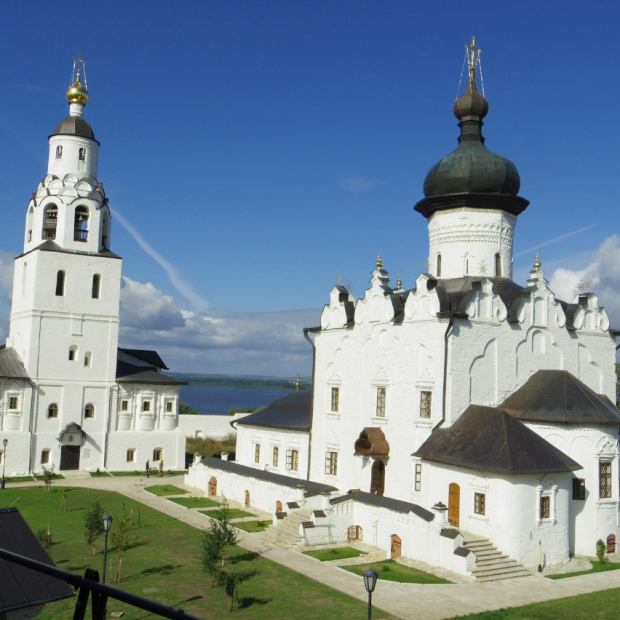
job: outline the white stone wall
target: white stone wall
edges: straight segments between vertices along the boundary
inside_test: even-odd
[[[245,425],[238,425],[236,448],[236,461],[243,465],[303,479],[308,479],[309,433],[305,432]],[[296,471],[287,467],[287,454],[288,450],[298,450],[298,467]],[[273,457],[274,447],[278,447],[278,464],[274,465]],[[260,446],[258,463],[255,458],[257,444]]]
[[[116,431],[109,434],[108,443],[107,470],[112,471],[123,471],[144,470],[148,458],[151,468],[158,468],[160,462],[154,459],[154,449],[163,449],[163,465],[166,470],[183,470],[185,465],[185,437],[179,432],[155,431],[150,432],[122,431]],[[127,449],[135,449],[135,461],[127,461]]]
[[[231,424],[249,415],[249,413],[239,413],[231,415],[195,415],[185,414],[179,415],[179,430],[185,437],[200,438],[223,438],[230,434],[236,434],[237,430]]]

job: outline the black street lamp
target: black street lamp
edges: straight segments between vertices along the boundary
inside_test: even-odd
[[[6,462],[6,451],[8,442],[8,438],[4,438],[3,441],[3,448],[4,448],[2,456],[3,465],[2,474],[2,478],[0,486],[1,489],[4,489],[6,484],[5,472]]]
[[[378,577],[378,573],[372,568],[368,568],[364,573],[364,582],[365,588],[368,594],[368,620],[371,620],[371,616],[372,594],[375,588]]]
[[[105,513],[103,516],[104,542],[104,553],[103,564],[102,583],[106,583],[106,569],[108,550],[108,537],[112,522],[113,519],[111,515]]]

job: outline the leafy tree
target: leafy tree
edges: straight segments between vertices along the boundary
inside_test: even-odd
[[[606,549],[606,545],[604,541],[600,539],[596,542],[596,554],[598,558],[599,562],[603,563],[605,560]]]
[[[179,406],[179,414],[186,415],[198,415],[199,413],[196,409],[189,405],[185,403],[180,403]]]
[[[121,571],[123,556],[125,552],[131,543],[130,528],[131,530],[131,517],[126,514],[124,503],[123,508],[122,516],[115,521],[115,527],[112,533],[112,544],[118,553],[117,572],[116,571],[115,582],[117,583],[121,583]]]
[[[210,526],[204,530],[203,534],[202,553],[202,562],[203,568],[210,577],[210,583],[211,587],[217,586],[226,575],[223,570],[225,564],[227,547],[236,543],[237,539],[237,534],[228,517],[228,510],[225,506],[218,510],[221,518],[217,519],[211,519]]]
[[[52,466],[48,468],[43,466],[42,470],[42,475],[45,486],[45,493],[49,493],[51,489],[51,485],[54,477],[54,467]]]
[[[84,533],[87,543],[91,550],[91,555],[94,556],[96,552],[95,543],[96,539],[103,533],[103,519],[104,511],[98,497],[90,506],[84,516]]]
[[[224,587],[225,593],[228,599],[228,608],[229,612],[237,611],[238,607],[238,586],[240,579],[239,574],[233,571],[232,572],[224,573]]]

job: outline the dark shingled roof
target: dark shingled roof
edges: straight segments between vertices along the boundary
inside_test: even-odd
[[[599,395],[569,372],[562,370],[539,370],[530,377],[527,382],[504,401],[500,407],[515,418],[535,422],[549,422],[571,424],[620,424],[620,410],[604,396]]]
[[[19,356],[15,350],[2,345],[0,348],[0,377],[9,378],[27,379],[29,378],[21,360]]]
[[[335,491],[335,487],[311,481],[278,474],[268,471],[239,464],[233,461],[224,460],[214,457],[204,457],[200,462],[208,467],[237,474],[241,476],[251,477],[291,488],[303,488],[305,497],[309,497],[319,495],[323,493]]]
[[[151,366],[165,370],[168,370],[168,368],[158,353],[153,350],[132,349],[126,348],[119,348],[118,351],[142,361]]]
[[[152,369],[141,366],[137,366],[118,360],[117,359],[116,381],[120,383],[134,383],[157,384],[185,385],[186,382],[167,375],[162,374]]]
[[[581,469],[581,466],[526,426],[501,409],[476,405],[471,405],[450,428],[435,430],[414,455],[426,460],[474,470],[516,475],[521,474],[564,472]]]
[[[68,116],[58,125],[52,135],[73,135],[88,138],[96,141],[94,133],[87,121],[82,116]]]
[[[21,566],[7,560],[0,559],[0,611],[3,617],[6,612],[38,606],[73,596],[73,589],[66,583],[58,579]],[[53,562],[41,545],[16,508],[2,508],[0,512],[0,548],[4,549],[53,566]]]
[[[417,516],[428,522],[432,521],[436,515],[431,512],[418,505],[388,497],[368,493],[357,489],[352,489],[346,494],[330,500],[330,504],[336,504],[351,500],[373,506],[380,507],[406,514],[413,512]]]
[[[303,390],[293,392],[270,403],[265,409],[244,417],[234,424],[286,429],[290,430],[309,431],[311,425],[312,403],[312,390]]]

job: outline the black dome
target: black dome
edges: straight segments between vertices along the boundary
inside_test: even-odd
[[[93,131],[89,124],[80,116],[67,116],[57,127],[52,135],[73,135],[87,138],[95,140],[95,136]]]

